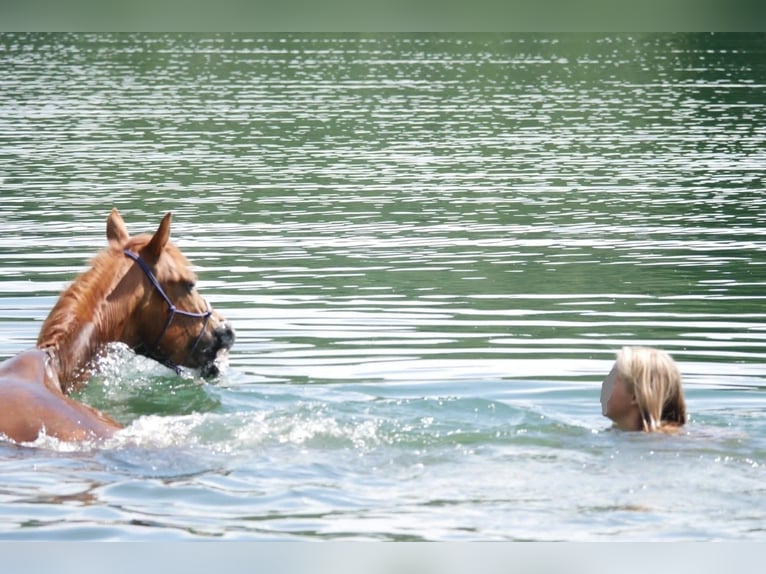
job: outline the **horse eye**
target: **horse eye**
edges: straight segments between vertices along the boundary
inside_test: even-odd
[[[186,281],[182,283],[184,288],[188,292],[192,292],[196,286],[195,282],[191,281]]]

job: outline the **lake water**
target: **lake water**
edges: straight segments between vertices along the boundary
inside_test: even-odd
[[[79,398],[119,418],[127,427],[103,448],[43,439],[32,445],[0,444],[0,538],[63,540],[247,539],[252,540],[766,540],[766,79],[766,35],[46,35],[0,34],[0,359],[30,347],[58,294],[105,243],[105,219],[116,205],[133,233],[153,231],[166,211],[173,211],[173,237],[198,269],[200,290],[238,331],[226,371],[213,383],[173,373],[116,345]],[[621,345],[654,345],[672,352],[682,371],[691,421],[677,437],[611,432],[598,404],[600,384]]]

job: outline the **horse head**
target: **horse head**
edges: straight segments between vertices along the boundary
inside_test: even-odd
[[[197,278],[185,256],[170,240],[171,214],[166,213],[154,235],[130,236],[123,219],[115,208],[107,219],[107,237],[111,250],[116,256],[125,258],[130,267],[110,297],[131,300],[131,305],[119,307],[126,316],[119,318],[121,335],[119,339],[128,344],[138,353],[177,369],[178,365],[198,369],[206,377],[218,374],[217,358],[220,352],[231,347],[235,338],[233,328],[209,304],[196,289]]]

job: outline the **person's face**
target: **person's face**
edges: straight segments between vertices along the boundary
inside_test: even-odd
[[[618,376],[616,363],[608,375],[603,381],[601,389],[600,401],[602,406],[602,414],[607,417],[607,406],[610,399]]]
[[[601,394],[602,414],[619,424],[627,419],[637,407],[635,395],[629,392],[625,383],[619,375],[615,364],[611,371],[602,384]]]

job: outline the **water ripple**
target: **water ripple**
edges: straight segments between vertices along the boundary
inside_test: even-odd
[[[7,357],[31,345],[58,293],[104,244],[104,221],[112,205],[119,208],[133,233],[154,230],[162,213],[173,210],[173,236],[199,270],[199,289],[238,329],[229,367],[215,385],[145,362],[124,349],[114,352],[81,398],[112,413],[129,426],[106,448],[58,444],[45,436],[32,450],[2,447],[2,537],[159,537],[440,539],[739,539],[761,537],[763,517],[755,503],[766,466],[764,408],[766,209],[762,172],[766,161],[766,70],[761,35],[361,35],[0,34],[0,209],[0,355]],[[658,440],[608,433],[598,405],[598,385],[619,347],[633,343],[668,348],[681,365],[692,415],[689,434]]]

